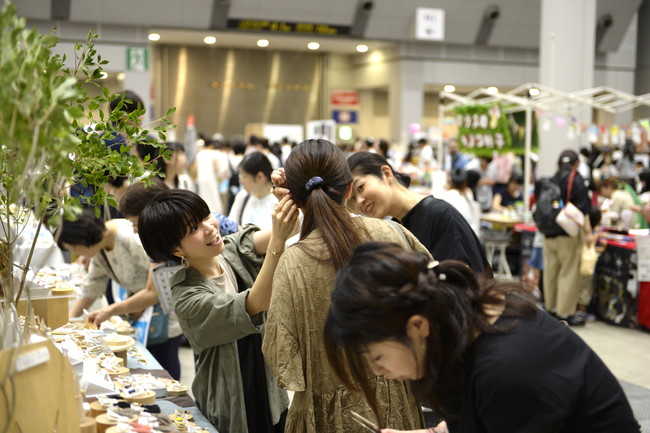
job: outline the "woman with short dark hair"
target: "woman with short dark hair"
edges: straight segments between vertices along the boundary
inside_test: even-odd
[[[263,231],[251,224],[237,233],[221,238],[218,221],[211,213],[206,202],[195,193],[185,190],[168,190],[158,193],[141,213],[138,222],[138,229],[144,248],[154,261],[180,263],[184,267],[171,278],[173,307],[182,330],[198,357],[196,374],[192,386],[193,393],[201,410],[221,433],[282,433],[288,400],[286,393],[276,388],[276,380],[265,366],[261,351],[261,336],[271,295],[271,281],[277,262],[283,253],[285,242],[296,226],[298,211],[290,197],[284,198],[273,211],[273,230]]]
[[[581,338],[537,307],[533,298],[519,283],[477,278],[467,265],[457,261],[444,261],[437,265],[421,254],[405,250],[397,244],[374,242],[359,246],[348,262],[338,273],[324,330],[325,349],[334,371],[350,389],[361,390],[375,411],[381,402],[372,391],[367,372],[409,382],[417,398],[433,407],[445,419],[449,433],[525,432],[548,433],[638,433],[640,429],[621,386],[602,361]],[[389,422],[383,421],[384,426],[393,427]],[[382,433],[394,433],[391,428]]]

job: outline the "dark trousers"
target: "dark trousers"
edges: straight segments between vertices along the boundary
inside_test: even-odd
[[[168,373],[176,380],[180,380],[181,369],[178,354],[180,345],[183,337],[181,335],[170,339],[169,339],[163,343],[147,346],[147,349]]]

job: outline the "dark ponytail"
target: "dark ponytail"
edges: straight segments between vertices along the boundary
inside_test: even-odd
[[[339,269],[347,261],[355,247],[359,245],[367,233],[364,227],[354,220],[345,205],[345,195],[353,179],[342,151],[329,141],[320,139],[303,141],[292,150],[285,164],[286,181],[293,199],[303,211],[304,217],[300,235],[301,240],[318,228],[329,253],[329,257],[323,257],[303,244],[297,245],[313,257],[320,260],[332,260],[335,268]]]

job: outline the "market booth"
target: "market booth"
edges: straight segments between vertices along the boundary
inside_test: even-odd
[[[188,387],[173,379],[145,347],[134,327],[128,322],[116,316],[103,323],[100,328],[83,321],[68,322],[68,305],[76,296],[86,271],[80,265],[65,263],[49,231],[22,230],[16,249],[21,249],[14,256],[17,272],[24,268],[27,255],[19,253],[28,245],[34,244],[39,257],[26,274],[26,286],[13,318],[3,320],[15,320],[21,324],[21,332],[29,343],[16,348],[0,351],[0,374],[9,380],[4,387],[6,394],[0,405],[0,419],[8,422],[8,432],[50,431],[54,425],[57,431],[72,432],[128,432],[127,425],[158,425],[163,431],[218,432],[201,413],[188,393]]]

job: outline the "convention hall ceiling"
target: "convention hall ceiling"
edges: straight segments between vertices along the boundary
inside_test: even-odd
[[[358,39],[398,42],[414,40],[415,9],[420,7],[445,9],[445,44],[476,45],[482,26],[489,24],[489,36],[483,43],[489,46],[502,47],[538,48],[541,0],[307,0],[15,0],[20,14],[35,22],[59,21],[61,25],[99,25],[164,29],[174,30],[177,37],[182,40],[184,31],[225,30],[228,20],[266,20],[278,22],[312,23],[361,29],[361,33],[353,36]],[[642,0],[597,0],[597,20],[611,23],[599,44],[599,51],[608,51],[617,49]],[[228,33],[241,31],[228,29]],[[57,14],[64,18],[56,20]],[[494,19],[486,19],[491,14]]]

